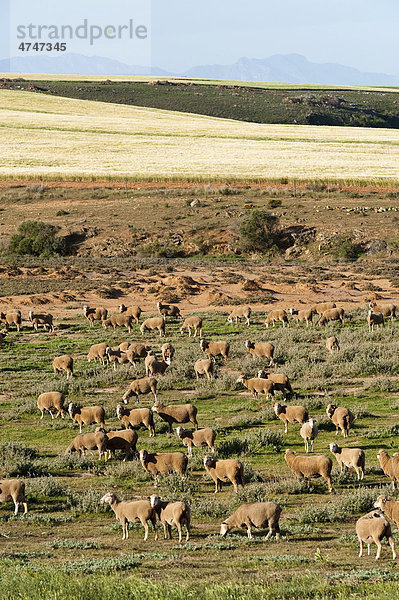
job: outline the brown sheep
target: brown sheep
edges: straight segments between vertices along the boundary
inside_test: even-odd
[[[2,312],[0,312],[0,322],[1,322],[5,323],[7,332],[11,325],[15,325],[19,333],[22,325],[22,317],[20,309],[15,311],[11,311],[6,313]]]
[[[55,328],[53,321],[53,316],[49,313],[44,314],[40,313],[35,313],[31,310],[29,313],[29,319],[32,323],[32,327],[34,327],[35,331],[38,331],[39,324],[43,326],[44,330],[48,328],[50,332],[54,332]]]
[[[181,315],[179,307],[172,305],[163,304],[160,302],[157,303],[157,308],[160,314],[165,317],[168,316],[174,317],[176,318],[183,319]]]
[[[25,484],[23,481],[15,479],[10,479],[8,480],[0,480],[0,501],[1,503],[13,501],[15,506],[14,515],[18,514],[19,506],[22,502],[24,509],[24,514],[28,513],[28,509],[25,494]]]
[[[147,344],[139,342],[123,342],[119,345],[119,349],[125,352],[131,351],[135,358],[144,358],[148,355],[146,354],[151,350],[151,346]]]
[[[57,376],[59,373],[66,372],[67,380],[71,377],[73,377],[73,366],[74,362],[72,357],[69,355],[63,355],[55,358],[54,357],[53,364],[54,376]]]
[[[83,313],[85,317],[86,317],[90,324],[90,326],[94,326],[94,321],[103,321],[107,319],[108,313],[107,309],[103,307],[97,308],[91,308],[86,305],[86,306],[83,307]]]
[[[131,333],[133,325],[133,317],[125,313],[116,314],[102,321],[102,325],[104,329],[108,329],[108,327],[113,327],[114,331],[118,327],[126,327],[129,333]]]
[[[365,455],[364,451],[358,448],[342,448],[334,443],[330,443],[329,447],[331,452],[335,457],[342,473],[344,465],[346,469],[350,468],[354,469],[357,475],[357,479],[361,481],[364,477],[365,465]]]
[[[269,373],[263,369],[258,372],[258,378],[267,379],[273,382],[275,391],[281,391],[285,399],[287,395],[287,392],[292,395],[294,392],[290,383],[288,376],[282,373]]]
[[[222,522],[221,526],[220,535],[224,537],[233,528],[238,528],[247,527],[247,537],[252,540],[252,528],[263,529],[268,527],[269,531],[265,539],[269,539],[272,534],[275,534],[277,540],[280,536],[279,520],[282,511],[281,506],[274,502],[258,502],[251,504],[243,504],[229,517]]]
[[[301,425],[308,420],[308,412],[306,408],[302,406],[284,405],[279,404],[281,403],[276,402],[273,407],[275,413],[278,418],[284,423],[285,427],[285,433],[288,434],[288,423],[300,423]]]
[[[322,303],[317,303],[311,307],[311,310],[316,314],[320,315],[326,311],[337,307],[335,302],[320,302]]]
[[[122,303],[119,307],[120,313],[125,313],[128,315],[132,316],[136,323],[137,324],[139,324],[139,320],[142,313],[142,309],[138,306],[133,306],[127,307],[123,304]]]
[[[172,361],[175,353],[175,349],[173,345],[172,344],[168,342],[169,343],[164,343],[161,348],[161,351],[162,357],[165,362],[170,361]]]
[[[214,372],[214,363],[211,358],[209,359],[199,359],[195,362],[194,367],[196,378],[198,380],[200,375],[206,375],[208,380],[212,379]]]
[[[205,456],[203,462],[205,469],[215,482],[215,493],[222,491],[222,483],[232,482],[235,493],[238,493],[238,485],[244,486],[244,473],[243,464],[239,461],[235,459],[229,459],[221,460],[215,459],[209,456]]]
[[[160,337],[165,336],[165,317],[153,317],[147,319],[141,324],[140,329],[141,334],[144,335],[145,332],[149,331],[158,330]]]
[[[188,461],[188,459],[186,455],[180,452],[160,453],[150,453],[146,450],[140,450],[139,457],[140,455],[140,462],[145,470],[156,478],[161,474],[177,473],[182,476],[184,476],[186,472]]]
[[[164,539],[167,539],[167,531],[169,539],[172,539],[171,528],[174,524],[178,530],[179,542],[180,544],[182,541],[182,529],[184,525],[186,528],[186,542],[189,541],[190,533],[190,507],[184,502],[169,502],[163,501],[156,495],[150,495],[150,502],[163,526],[164,530]]]
[[[87,358],[88,362],[95,361],[99,360],[104,366],[108,360],[106,350],[109,346],[105,343],[99,343],[91,346],[88,353]]]
[[[344,309],[342,308],[333,308],[323,312],[319,319],[317,323],[318,327],[326,324],[330,322],[339,320],[343,325],[344,323]]]
[[[259,378],[253,378],[247,379],[243,377],[245,376],[240,376],[235,382],[240,383],[245,387],[251,392],[256,399],[259,394],[264,394],[269,397],[274,395],[274,384],[271,380],[267,379]]]
[[[378,313],[374,312],[370,309],[368,312],[367,319],[369,330],[371,332],[373,331],[375,327],[379,328],[381,324],[384,329],[384,317],[382,313]]]
[[[8,334],[7,330],[5,329],[4,329],[0,331],[0,348],[2,348],[3,341]]]
[[[136,445],[138,438],[137,432],[132,429],[126,429],[124,430],[117,430],[106,432],[107,441],[106,442],[106,447],[108,454],[108,460],[111,456],[115,456],[115,450],[122,450],[125,452],[124,463],[132,454],[136,454]]]
[[[385,475],[391,479],[392,483],[393,489],[395,489],[395,483],[399,481],[399,454],[393,454],[391,458],[386,451],[382,449],[380,449],[377,455],[380,465]]]
[[[107,346],[106,350],[106,354],[109,363],[113,365],[114,370],[116,370],[116,364],[133,364],[135,367],[135,361],[131,362],[128,357],[126,352],[121,351],[119,348],[112,348]]]
[[[103,431],[97,431],[93,433],[80,434],[76,436],[66,450],[64,454],[69,454],[74,452],[78,452],[80,456],[85,454],[87,450],[98,450],[100,460],[103,455],[106,457],[107,445],[107,437]]]
[[[152,523],[155,533],[155,542],[158,538],[158,535],[156,514],[149,501],[148,500],[130,501],[120,501],[114,493],[107,493],[100,500],[101,504],[108,503],[115,514],[117,520],[122,524],[123,534],[122,540],[128,540],[128,534],[129,522],[135,523],[140,522],[144,528],[145,532],[144,541],[148,539],[149,530],[148,521]]]
[[[116,412],[119,419],[122,423],[126,429],[138,427],[143,426],[147,428],[149,432],[149,436],[151,437],[155,436],[155,430],[154,425],[153,412],[148,408],[129,409],[124,407],[118,403]]]
[[[336,427],[336,435],[338,435],[339,428],[341,429],[343,437],[348,437],[350,427],[353,425],[355,418],[349,409],[342,407],[338,407],[330,403],[326,408],[326,413],[327,415]]]
[[[154,395],[154,399],[157,400],[157,387],[158,381],[153,377],[142,377],[144,378],[137,379],[132,382],[122,398],[125,404],[127,404],[127,400],[132,396],[136,396],[136,402],[139,402],[139,395],[145,395],[151,393]]]
[[[105,427],[105,412],[103,407],[99,406],[81,407],[77,407],[74,403],[70,402],[68,407],[68,411],[70,418],[78,424],[80,429],[80,434],[82,431],[82,425],[88,425],[97,424],[101,426],[101,427]]]
[[[311,309],[296,310],[290,307],[289,312],[296,323],[305,322],[307,328],[310,324],[308,323],[313,324],[313,318],[315,314],[316,314],[314,310],[310,308]]]
[[[340,349],[340,347],[339,342],[336,336],[332,336],[326,339],[326,347],[331,354],[333,354],[335,350],[337,353]]]
[[[253,359],[260,358],[267,358],[269,361],[269,366],[274,366],[274,362],[273,358],[275,349],[274,345],[268,342],[252,342],[249,340],[245,341],[245,346],[250,354],[252,355]]]
[[[194,424],[195,429],[198,429],[198,425],[196,417],[197,413],[197,408],[191,404],[179,405],[171,405],[165,406],[160,402],[156,401],[152,407],[152,411],[157,413],[161,419],[168,423],[169,427],[169,432],[172,433],[172,423],[186,423],[190,422]]]
[[[386,538],[392,550],[393,560],[396,560],[396,553],[390,524],[386,518],[378,511],[371,511],[371,512],[359,518],[356,524],[356,532],[360,545],[359,557],[362,557],[363,553],[363,543],[366,543],[368,548],[368,555],[370,555],[370,547],[373,542],[377,545],[376,561],[380,558],[382,546],[381,541]]]
[[[374,302],[372,300],[369,304],[369,308],[373,310],[373,312],[377,313],[381,313],[384,317],[390,317],[392,322],[393,322],[396,317],[396,313],[397,307],[394,303],[382,304],[378,305]]]
[[[53,419],[54,419],[53,411],[57,410],[56,419],[60,414],[63,420],[64,416],[64,403],[65,399],[63,394],[55,391],[56,392],[48,392],[40,394],[38,398],[37,403],[38,408],[41,412],[41,419],[43,419],[45,411],[48,411]]]
[[[201,317],[196,316],[186,317],[180,329],[181,336],[187,329],[189,333],[189,337],[191,337],[191,331],[193,328],[194,332],[193,338],[197,336],[197,332],[199,333],[199,337],[202,337],[202,327],[203,321]]]
[[[275,309],[271,311],[270,311],[264,323],[268,329],[270,323],[273,323],[273,327],[275,327],[275,323],[278,322],[282,322],[284,328],[287,323],[287,327],[289,324],[288,316],[285,310],[281,309]]]
[[[223,341],[219,341],[217,342],[213,341],[209,342],[205,340],[200,340],[200,346],[201,350],[207,354],[209,358],[214,357],[221,355],[226,360],[229,354],[230,346],[229,342]]]
[[[216,433],[213,429],[209,428],[199,429],[193,431],[184,429],[182,427],[178,427],[176,431],[177,436],[180,438],[184,445],[188,447],[188,457],[192,456],[192,447],[204,447],[208,446],[213,453],[215,451],[214,442],[216,437]]]
[[[233,319],[237,325],[238,320],[241,322],[241,319],[245,319],[247,326],[250,326],[250,319],[252,312],[251,306],[239,306],[234,308],[227,318],[228,323],[233,323]]]
[[[384,513],[385,513],[388,518],[395,523],[398,528],[399,526],[399,501],[397,501],[384,495],[380,495],[377,499],[374,504],[374,508],[378,508]]]
[[[155,355],[153,351],[150,351],[147,356],[145,360],[146,376],[163,375],[168,367],[170,366],[171,360],[167,361],[163,360],[158,360]]]
[[[331,477],[332,465],[332,460],[328,457],[323,455],[315,456],[297,456],[295,452],[287,449],[285,453],[285,460],[290,470],[298,479],[305,478],[316,478],[321,476],[327,483],[329,492],[332,491]]]

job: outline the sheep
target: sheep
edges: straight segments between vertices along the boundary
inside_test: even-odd
[[[348,437],[350,427],[353,425],[355,418],[353,414],[349,409],[342,407],[338,407],[330,403],[326,408],[327,415],[336,427],[336,435],[338,435],[339,429],[341,429],[343,437]]]
[[[107,445],[107,437],[104,431],[100,430],[93,433],[80,434],[75,437],[70,444],[66,450],[64,454],[70,454],[74,452],[78,452],[81,457],[82,453],[84,455],[87,450],[98,450],[100,460],[103,455],[106,459]]]
[[[173,345],[172,344],[168,342],[169,343],[164,343],[161,348],[161,352],[163,360],[166,362],[169,361],[167,360],[172,361],[175,353],[175,349]]]
[[[151,346],[147,344],[139,342],[122,342],[119,346],[120,350],[127,353],[131,351],[135,358],[144,358],[148,355],[146,354],[151,350]]]
[[[285,433],[288,434],[288,423],[297,423],[304,424],[308,419],[308,412],[306,408],[302,406],[293,406],[281,405],[280,403],[276,402],[273,407],[275,413],[278,418],[284,422],[285,428]]]
[[[380,495],[377,499],[374,504],[374,508],[378,508],[392,521],[399,527],[399,501],[397,501],[384,495]]]
[[[199,337],[202,337],[202,327],[203,321],[201,317],[196,316],[186,317],[180,329],[181,336],[187,329],[189,333],[189,337],[191,337],[191,331],[193,328],[194,332],[193,338],[197,336],[197,332],[199,333]]]
[[[303,477],[306,478],[316,478],[321,476],[327,483],[329,492],[332,492],[331,476],[332,464],[332,460],[328,457],[324,455],[304,456],[297,456],[294,451],[287,449],[285,453],[285,460],[291,472],[299,479]]]
[[[278,322],[282,322],[284,328],[287,323],[287,326],[289,326],[289,322],[287,314],[285,310],[281,309],[275,309],[271,311],[270,311],[264,323],[268,329],[270,323],[273,323],[273,327],[275,327],[275,323]]]
[[[235,308],[234,308],[227,318],[228,323],[233,323],[233,319],[234,320],[236,324],[239,320],[241,323],[241,319],[245,319],[248,327],[250,326],[250,319],[252,312],[252,310],[250,306],[239,306]]]
[[[14,514],[17,515],[19,510],[20,503],[22,503],[24,508],[24,514],[28,513],[28,510],[25,493],[25,482],[15,479],[11,479],[7,480],[0,480],[0,502],[3,503],[13,501],[15,506]]]
[[[365,455],[364,451],[358,448],[344,448],[340,447],[335,443],[330,443],[329,447],[331,452],[335,457],[342,473],[344,465],[346,469],[350,468],[354,468],[358,480],[363,480],[364,476],[365,466]]]
[[[146,331],[152,331],[158,329],[160,337],[165,336],[165,317],[153,317],[147,319],[142,323],[140,327],[140,331],[143,336]]]
[[[105,330],[112,326],[114,330],[118,327],[126,327],[130,335],[133,325],[133,317],[125,313],[120,314],[112,315],[109,318],[102,321],[102,325]]]
[[[67,380],[71,377],[73,377],[73,362],[74,364],[73,358],[69,355],[60,355],[62,356],[55,357],[52,364],[53,364],[54,376],[57,376],[59,373],[66,372]]]
[[[310,452],[314,452],[314,441],[318,434],[318,429],[316,424],[317,420],[312,418],[302,424],[300,431],[300,435],[303,439],[305,444],[305,450],[307,454],[309,451],[309,440],[311,443],[311,447]]]
[[[251,392],[256,399],[259,394],[264,394],[269,397],[272,396],[274,397],[274,384],[270,379],[256,378],[247,379],[241,376],[235,382],[240,383],[245,387]]]
[[[332,308],[334,309],[325,310],[327,311],[323,312],[319,319],[317,323],[318,326],[321,326],[332,321],[337,321],[337,320],[341,321],[342,325],[344,322],[344,312],[345,312],[343,308]]]
[[[122,351],[118,348],[112,348],[107,346],[106,350],[106,354],[109,363],[113,363],[114,370],[116,370],[116,364],[126,364],[130,363],[130,362],[127,356],[127,353]],[[134,360],[132,365],[135,366]]]
[[[176,430],[176,435],[180,438],[184,445],[188,447],[188,456],[191,457],[192,455],[192,447],[203,447],[208,446],[213,453],[215,451],[214,442],[216,437],[216,433],[213,429],[209,428],[199,429],[193,431],[185,429],[179,426]]]
[[[170,405],[166,406],[160,402],[156,401],[152,407],[152,411],[157,413],[161,419],[168,423],[170,433],[172,433],[172,423],[185,423],[192,422],[196,431],[198,428],[198,423],[196,418],[197,412],[197,408],[191,404],[179,405]]]
[[[356,523],[356,532],[360,546],[359,558],[363,556],[363,543],[367,543],[368,555],[370,555],[370,547],[373,542],[377,545],[376,561],[380,558],[382,546],[381,541],[386,538],[392,550],[393,560],[396,560],[396,555],[391,526],[388,520],[379,511],[372,511],[367,514],[359,518]]]
[[[274,502],[258,502],[250,504],[243,504],[238,508],[226,519],[221,524],[220,535],[224,537],[232,528],[247,528],[247,537],[252,540],[252,528],[262,529],[269,528],[266,539],[268,539],[274,534],[278,540],[280,536],[279,520],[282,510],[281,506]]]
[[[332,354],[336,351],[338,352],[340,349],[339,341],[336,336],[332,336],[326,339],[326,347],[328,351]]]
[[[179,307],[172,305],[163,304],[160,302],[157,303],[157,308],[160,314],[165,317],[168,316],[174,317],[183,320],[183,318],[181,315]]]
[[[17,311],[6,312],[8,313],[0,312],[0,322],[6,323],[5,324],[7,332],[8,330],[11,325],[15,325],[19,333],[21,328],[22,322],[22,315],[20,310],[15,310]]]
[[[127,400],[132,396],[136,396],[136,402],[139,402],[139,395],[145,395],[151,392],[154,396],[154,399],[157,400],[157,387],[158,381],[153,377],[143,377],[135,380],[130,384],[128,389],[125,393],[122,398],[125,404],[127,404]]]
[[[53,316],[49,313],[44,314],[38,313],[34,313],[33,311],[29,311],[29,319],[32,323],[32,327],[34,327],[35,331],[38,331],[38,326],[39,324],[43,325],[43,328],[46,329],[48,328],[50,332],[54,332],[55,328],[53,321]]]
[[[106,362],[108,361],[108,357],[106,351],[109,346],[105,343],[99,343],[91,346],[88,353],[87,358],[88,362],[95,361],[99,360],[105,366]]]
[[[194,364],[194,369],[197,381],[200,375],[206,375],[208,380],[212,379],[214,372],[214,363],[212,359],[198,359]]]
[[[56,419],[60,414],[63,420],[64,418],[64,403],[65,399],[63,394],[57,391],[41,393],[38,398],[37,403],[38,408],[41,412],[41,420],[44,416],[44,411],[48,411],[54,420],[54,416],[52,411],[57,410]]]
[[[164,530],[164,539],[167,539],[167,530],[168,532],[169,539],[172,539],[171,529],[174,524],[178,530],[179,542],[180,544],[182,541],[182,529],[184,525],[186,528],[186,542],[189,542],[190,532],[190,520],[191,514],[190,507],[184,502],[169,502],[163,501],[156,495],[150,495],[150,502],[163,526]]]
[[[136,323],[137,324],[139,324],[139,320],[142,312],[142,309],[138,306],[133,306],[127,307],[123,304],[122,303],[119,307],[120,314],[121,313],[125,313],[128,315],[132,316]]]
[[[377,454],[380,465],[385,475],[391,479],[393,489],[395,489],[395,483],[397,482],[399,483],[399,454],[393,454],[391,458],[386,451],[381,448]]]
[[[309,323],[313,324],[313,318],[316,313],[315,312],[311,307],[310,309],[296,310],[290,307],[289,312],[296,323],[302,322],[306,322],[306,327],[308,327]]]
[[[80,433],[82,433],[82,425],[88,425],[97,424],[101,426],[101,427],[105,427],[105,413],[104,408],[100,406],[80,407],[76,406],[74,403],[70,402],[68,406],[68,411],[70,418],[78,424],[80,429]]]
[[[320,302],[322,303],[317,303],[311,307],[311,310],[316,314],[320,315],[326,311],[337,307],[335,302]]]
[[[269,361],[269,366],[274,366],[275,364],[273,358],[275,349],[274,345],[268,342],[252,342],[249,340],[245,340],[245,346],[248,352],[252,355],[253,359],[266,357]]]
[[[5,329],[4,329],[0,331],[0,348],[2,347],[3,341],[8,334],[8,331]]]
[[[157,521],[155,512],[148,500],[128,501],[120,501],[114,493],[109,492],[103,496],[100,501],[101,504],[108,503],[116,516],[116,520],[120,522],[122,526],[123,532],[122,540],[128,540],[128,534],[129,522],[140,522],[144,528],[145,533],[144,537],[144,541],[147,541],[149,532],[148,521],[152,523],[155,533],[155,542],[158,538]]]
[[[158,453],[150,453],[146,450],[142,449],[139,454],[141,464],[145,470],[156,478],[161,474],[177,473],[182,476],[184,476],[186,472],[188,461],[188,459],[186,455],[180,452]]]
[[[107,319],[108,313],[107,309],[103,307],[95,308],[91,308],[86,305],[83,308],[83,313],[89,322],[90,326],[94,326],[94,321],[103,321]]]
[[[391,303],[378,305],[373,301],[369,302],[369,308],[373,310],[373,312],[377,313],[381,313],[384,317],[390,317],[392,322],[393,322],[396,317],[396,313],[397,307],[396,305]]]
[[[150,351],[147,356],[145,360],[146,376],[153,376],[157,374],[163,375],[168,367],[170,366],[171,362],[170,360],[164,360],[158,361],[153,351]]]
[[[153,413],[149,408],[129,409],[124,407],[120,404],[117,405],[116,413],[118,418],[122,423],[126,429],[137,427],[142,425],[148,429],[150,437],[154,437],[155,433]]]
[[[374,312],[370,309],[368,312],[367,319],[368,327],[370,332],[372,332],[373,331],[375,326],[379,328],[381,324],[384,329],[384,317],[382,313],[378,312]]]
[[[205,469],[215,482],[215,494],[222,490],[222,483],[232,482],[235,493],[238,494],[238,485],[244,486],[244,475],[243,464],[239,461],[235,459],[226,459],[222,460],[213,458],[209,456],[205,456],[203,462]]]
[[[229,354],[230,346],[229,342],[223,341],[219,341],[217,342],[213,341],[209,342],[205,340],[200,340],[200,346],[201,350],[208,355],[208,358],[214,357],[221,355],[226,360]]]
[[[128,459],[131,454],[136,454],[136,445],[138,438],[137,432],[130,428],[123,430],[116,430],[105,432],[107,437],[106,446],[108,454],[108,460],[111,456],[114,456],[116,450],[124,450],[125,452],[124,462]],[[97,428],[96,431],[100,429],[101,428]]]
[[[269,373],[264,370],[260,370],[258,373],[258,378],[267,379],[273,382],[274,386],[274,390],[282,392],[284,399],[287,395],[287,392],[291,394],[294,393],[288,377],[282,373]]]

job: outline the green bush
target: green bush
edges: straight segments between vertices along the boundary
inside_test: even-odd
[[[39,221],[25,221],[19,225],[18,232],[11,237],[9,248],[10,251],[18,255],[29,255],[38,256],[46,258],[55,255],[65,255],[67,251],[66,237],[56,237],[60,227]]]
[[[361,243],[354,241],[351,233],[347,233],[349,234],[344,234],[335,236],[330,247],[329,252],[336,260],[343,260],[354,261],[358,259],[363,250]]]
[[[239,232],[240,238],[239,243],[242,249],[247,252],[262,252],[267,251],[278,245],[281,237],[281,231],[279,227],[279,218],[266,211],[256,209],[252,211],[249,217],[243,220],[239,227]]]

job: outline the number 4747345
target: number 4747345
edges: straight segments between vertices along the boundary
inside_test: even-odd
[[[23,42],[19,45],[18,49],[23,52],[31,51],[42,52],[52,52],[50,51],[62,52],[66,51],[66,42],[61,43],[57,42],[58,43],[38,42],[34,43],[30,42]]]

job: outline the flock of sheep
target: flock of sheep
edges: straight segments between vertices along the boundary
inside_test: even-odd
[[[38,397],[37,404],[43,418],[46,411],[54,418],[68,413],[70,418],[79,425],[80,433],[71,442],[65,452],[84,454],[89,450],[97,450],[100,458],[107,460],[118,451],[124,451],[124,460],[137,455],[144,469],[156,479],[160,474],[175,473],[184,476],[194,447],[208,447],[214,454],[216,433],[212,428],[198,428],[197,408],[191,404],[165,405],[157,399],[157,376],[163,375],[174,359],[175,349],[169,341],[161,346],[161,358],[157,358],[149,343],[145,342],[124,342],[114,349],[103,343],[91,345],[87,357],[88,361],[99,361],[103,364],[134,364],[144,358],[146,376],[132,381],[117,407],[116,414],[124,429],[109,431],[105,430],[105,412],[102,406],[79,407],[71,401],[65,409],[65,396],[59,392],[45,392]],[[100,321],[103,328],[126,327],[130,334],[134,324],[138,325],[142,335],[156,330],[161,338],[166,333],[166,316],[182,320],[180,333],[200,338],[199,348],[208,358],[199,358],[193,366],[196,377],[206,376],[210,380],[215,374],[215,358],[220,356],[225,360],[229,358],[230,344],[226,341],[209,341],[202,339],[202,318],[196,315],[183,320],[179,307],[158,302],[157,306],[160,316],[146,319],[140,324],[142,310],[138,307],[119,306],[119,314],[108,316],[108,309],[84,307],[83,311],[91,326]],[[120,501],[115,493],[106,493],[100,503],[108,503],[123,527],[123,539],[128,539],[128,522],[140,522],[144,528],[146,541],[149,533],[148,522],[152,522],[157,540],[157,519],[163,524],[165,538],[171,536],[171,526],[177,526],[180,543],[184,527],[188,541],[190,533],[190,507],[184,502],[166,502],[154,494],[148,500]],[[318,432],[316,419],[310,418],[306,407],[274,402],[274,413],[284,424],[285,434],[289,424],[300,423],[299,435],[304,439],[306,455],[299,456],[288,448],[285,453],[285,462],[297,479],[322,477],[332,492],[331,472],[333,463],[328,455],[312,455]],[[399,526],[399,502],[381,495],[375,502],[375,510],[360,518],[355,525],[362,557],[363,543],[377,545],[377,559],[381,552],[381,541],[386,537],[391,547],[394,560],[396,556],[389,519]],[[268,342],[254,342],[247,340],[244,347],[252,357],[267,360],[268,366],[252,378],[239,377],[237,381],[247,388],[256,398],[260,393],[270,398],[280,391],[285,399],[294,393],[288,377],[282,373],[271,373],[268,369],[274,366],[274,345]],[[220,534],[224,536],[234,527],[246,527],[248,538],[252,538],[252,528],[269,529],[267,537],[280,535],[279,521],[282,510],[275,502],[259,502],[241,506],[221,524]],[[281,322],[284,327],[289,325],[289,316],[297,323],[313,324],[314,315],[319,315],[318,325],[324,325],[332,321],[344,322],[344,310],[327,301],[304,310],[271,310],[265,321],[266,327]],[[175,432],[182,444],[188,448],[188,456],[182,452],[151,453],[144,449],[137,452],[137,428],[146,427],[150,437],[155,436],[154,413],[167,423],[171,434],[173,424],[179,424]],[[205,470],[215,483],[215,493],[220,492],[224,483],[231,483],[237,494],[239,486],[244,486],[244,466],[238,459],[218,459],[208,455],[202,460]],[[353,468],[359,481],[365,477],[365,455],[363,449],[342,447],[332,442],[329,447],[341,470]],[[27,513],[24,482],[19,480],[0,480],[0,502],[14,501],[16,515],[21,503]],[[339,433],[347,437],[355,419],[350,410],[330,403],[325,411]],[[370,330],[377,326],[384,326],[384,318],[396,318],[396,306],[392,304],[380,305],[370,303],[367,319]],[[377,456],[384,473],[390,478],[394,489],[399,479],[399,455],[389,456],[385,450],[380,450]],[[68,378],[73,376],[73,358],[67,354],[53,358],[54,374],[65,373]],[[52,314],[40,314],[30,311],[28,320],[37,331],[40,324],[51,332],[55,329]],[[20,331],[22,323],[21,311],[0,313],[0,320],[7,328],[0,333],[1,340],[13,324]],[[250,306],[238,306],[227,318],[231,323],[243,320],[249,327],[252,312]],[[133,396],[137,402],[145,394],[153,394],[154,402],[152,408],[126,408],[127,400]],[[338,338],[332,336],[326,340],[326,347],[332,353],[340,350]],[[82,426],[97,425],[94,432],[82,433]],[[191,423],[195,429],[184,429],[181,424]]]

